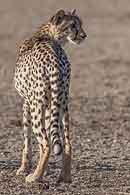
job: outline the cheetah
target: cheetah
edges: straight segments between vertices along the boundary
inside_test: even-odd
[[[17,175],[25,173],[28,173],[31,165],[32,152],[31,151],[31,128],[37,139],[40,151],[40,155],[38,163],[34,173],[26,176],[26,182],[35,182],[41,178],[47,167],[49,156],[52,150],[56,156],[62,154],[62,169],[60,174],[59,181],[67,182],[71,182],[71,146],[69,132],[69,110],[68,105],[69,93],[71,66],[63,47],[65,43],[70,42],[75,44],[79,44],[84,41],[87,36],[83,28],[82,22],[75,9],[69,12],[62,9],[56,12],[49,20],[46,24],[44,24],[28,39],[23,42],[19,48],[16,64],[14,78],[15,88],[24,101],[23,106],[23,124],[24,144],[24,148],[22,154],[22,160],[20,168],[17,171]]]

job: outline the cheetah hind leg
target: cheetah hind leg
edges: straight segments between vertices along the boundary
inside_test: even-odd
[[[48,162],[50,151],[49,141],[48,140],[45,128],[45,110],[42,105],[36,102],[36,104],[31,104],[33,110],[34,108],[35,112],[31,113],[32,115],[32,125],[33,131],[38,141],[39,146],[40,150],[40,158],[38,162],[37,166],[34,172],[35,173],[30,174],[26,177],[26,181],[27,183],[31,183],[37,181],[39,181],[43,175],[46,169]],[[37,116],[39,117],[36,117]]]
[[[22,160],[20,168],[17,170],[16,175],[23,175],[29,172],[29,171],[31,167],[32,150],[31,145],[31,130],[30,113],[30,109],[28,103],[25,101],[23,105],[23,126],[24,134],[23,132],[24,136],[24,147],[22,155]]]
[[[58,180],[58,184],[60,182],[70,183],[72,182],[71,175],[71,146],[69,134],[69,114],[67,110],[64,116],[64,120],[63,131],[62,131],[64,135],[64,144],[62,156],[62,164],[63,162],[61,173]]]

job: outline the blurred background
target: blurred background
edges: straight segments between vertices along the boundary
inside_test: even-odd
[[[24,0],[20,1],[16,0],[0,0],[0,179],[1,183],[0,188],[0,194],[12,195],[17,194],[50,194],[53,190],[53,194],[81,194],[85,195],[89,194],[100,195],[119,195],[130,194],[130,1],[128,0],[69,0],[64,1],[58,0]],[[42,180],[48,183],[46,191],[43,185],[35,185],[28,188],[24,182],[24,178],[18,178],[14,175],[19,164],[22,147],[22,100],[17,94],[13,85],[13,78],[16,59],[16,50],[17,44],[29,36],[42,24],[44,23],[60,8],[67,10],[76,8],[83,21],[84,28],[88,35],[88,39],[81,45],[77,47],[72,45],[65,46],[72,65],[72,72],[70,102],[71,124],[71,134],[73,149],[73,161],[72,174],[73,182],[70,186],[62,184],[56,187],[55,180],[59,172],[60,164],[60,160],[54,161],[53,156],[49,163],[50,169],[55,172]],[[34,156],[34,163],[38,156]],[[38,151],[34,149],[34,154]]]

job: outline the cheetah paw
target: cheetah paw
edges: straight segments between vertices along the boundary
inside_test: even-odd
[[[28,172],[28,169],[24,167],[21,167],[17,170],[16,175],[23,175]]]
[[[71,183],[72,182],[71,175],[66,175],[60,174],[59,178],[58,179],[58,183],[63,182],[67,183]]]
[[[28,174],[30,175],[26,176],[26,181],[27,183],[31,183],[39,180],[39,177],[37,177],[33,174]]]

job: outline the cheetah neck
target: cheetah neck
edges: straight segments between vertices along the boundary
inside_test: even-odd
[[[38,41],[54,41],[54,42],[56,41],[54,37],[55,37],[56,33],[57,33],[56,30],[53,29],[51,23],[47,23],[47,24],[42,25],[30,38],[25,40],[21,45],[19,48],[18,54],[21,55],[25,54],[27,52],[33,48],[34,44]],[[61,43],[60,44],[61,46]]]
[[[38,31],[35,32],[31,38],[32,42],[34,43],[39,40],[46,39],[51,39],[50,27],[50,23],[46,24],[45,24],[41,26],[38,30]]]
[[[32,37],[34,40],[45,38],[46,38],[56,41],[58,36],[59,36],[59,32],[55,25],[52,25],[49,21],[48,23],[41,26],[38,30],[38,31],[35,32]]]
[[[60,45],[64,46],[65,41],[66,43],[66,39],[64,39],[61,35],[61,40],[60,37],[60,33],[58,29],[57,29],[55,25],[53,25],[49,22],[45,25],[41,26],[37,32],[33,34],[35,35],[33,37],[34,41],[38,39],[42,40],[42,39],[46,40],[44,39],[48,39],[52,41],[56,42]]]

